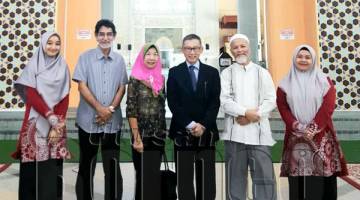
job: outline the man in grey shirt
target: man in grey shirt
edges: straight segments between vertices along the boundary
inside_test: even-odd
[[[78,60],[73,77],[73,80],[78,83],[78,89],[80,93],[80,102],[78,108],[76,121],[78,128],[80,153],[79,170],[76,183],[76,191],[77,199],[92,199],[93,195],[93,178],[95,170],[98,148],[101,148],[102,159],[105,176],[105,199],[114,200],[121,199],[122,195],[122,178],[119,166],[120,134],[122,123],[122,117],[120,103],[125,92],[125,86],[128,81],[125,62],[121,55],[115,53],[111,47],[116,35],[115,25],[110,21],[103,19],[98,21],[95,27],[95,36],[98,43],[97,48],[91,49],[81,54]]]

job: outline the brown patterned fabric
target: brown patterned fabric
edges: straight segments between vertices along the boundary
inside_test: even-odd
[[[149,87],[142,82],[130,76],[130,80],[128,84],[127,101],[126,114],[128,118],[132,117],[137,118],[139,131],[143,138],[144,145],[146,145],[147,138],[156,138],[160,140],[164,140],[166,136],[165,108],[165,98],[164,87],[159,93],[159,95],[155,95],[150,87]]]

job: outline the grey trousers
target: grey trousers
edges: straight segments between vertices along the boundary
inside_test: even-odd
[[[270,149],[268,146],[254,145],[248,145],[241,143],[226,141],[224,141],[225,146],[226,190],[227,200],[247,200],[247,186],[248,170],[250,170],[250,174],[253,182],[252,188],[254,200],[277,200],[276,183]]]

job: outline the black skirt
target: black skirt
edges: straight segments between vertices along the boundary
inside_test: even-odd
[[[310,200],[337,200],[337,177],[333,175],[329,177],[315,176],[288,176],[289,186],[289,199],[292,200],[305,200],[303,199]]]
[[[20,163],[19,186],[19,200],[62,200],[62,186],[63,164],[63,159],[49,159],[49,160],[38,162],[26,162]]]

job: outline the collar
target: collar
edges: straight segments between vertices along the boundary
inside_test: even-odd
[[[200,61],[198,60],[195,64],[191,64],[186,61],[186,64],[189,69],[190,66],[194,66],[198,71],[200,67]]]
[[[235,62],[234,64],[241,69],[245,71],[247,71],[253,68],[253,62],[251,61],[246,65],[244,66],[239,64]]]
[[[105,57],[100,47],[98,46],[96,49],[96,58],[100,60],[101,59],[105,59]],[[113,48],[110,48],[110,53],[109,51],[108,59],[113,60],[114,58],[115,52],[114,54]]]

